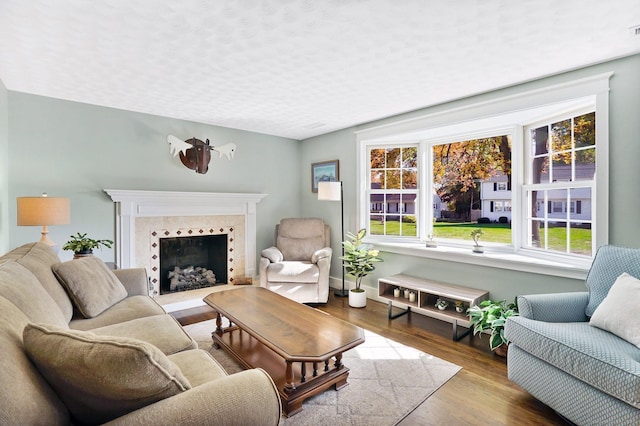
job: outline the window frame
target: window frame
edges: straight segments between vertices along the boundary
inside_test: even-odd
[[[371,150],[380,149],[415,147],[418,153],[418,157],[416,162],[417,174],[417,189],[405,189],[403,188],[391,190],[379,189],[381,190],[375,190],[371,188],[371,173],[367,173],[365,188],[366,198],[369,200],[372,194],[385,194],[386,201],[386,194],[399,194],[401,200],[403,194],[411,194],[415,193],[415,212],[412,214],[407,214],[403,206],[398,212],[391,212],[385,207],[386,202],[383,202],[383,211],[380,215],[385,216],[391,213],[396,213],[400,216],[414,216],[417,218],[422,210],[420,203],[420,148],[419,144],[404,141],[385,145],[368,145],[366,150],[368,159]],[[371,235],[370,231],[371,227],[370,219],[373,214],[371,210],[370,200],[368,206],[369,206],[368,213],[362,222],[368,233],[373,238],[381,238],[402,241],[419,241],[420,230],[416,229],[416,236],[399,236],[391,234],[385,235],[375,234]],[[366,171],[370,171],[369,166]]]
[[[581,79],[548,86],[486,101],[474,103],[433,113],[385,123],[356,131],[358,192],[357,214],[358,224],[367,224],[368,206],[366,186],[368,179],[362,179],[368,169],[367,147],[372,144],[382,146],[393,143],[398,144],[419,141],[419,204],[415,209],[424,213],[417,220],[418,241],[396,241],[368,236],[367,240],[377,245],[380,250],[419,256],[569,277],[583,277],[588,269],[591,259],[582,260],[560,254],[539,253],[523,247],[523,236],[514,229],[523,229],[524,202],[522,185],[524,181],[524,128],[537,122],[546,121],[551,117],[591,104],[596,114],[596,165],[597,169],[595,209],[592,213],[592,219],[598,223],[593,246],[594,253],[598,246],[608,243],[608,186],[609,80],[613,73],[604,73]],[[430,151],[425,144],[436,142],[472,140],[479,134],[486,134],[494,131],[503,130],[492,135],[510,133],[512,137],[512,156],[521,160],[512,162],[512,184],[511,213],[512,221],[516,219],[521,223],[512,228],[512,247],[494,247],[487,243],[485,254],[480,256],[470,254],[470,243],[425,249],[423,243],[428,233],[426,224],[430,223],[433,217],[432,200],[427,194],[422,173],[432,174]],[[496,117],[508,119],[500,125],[488,126]],[[513,118],[524,112],[529,114],[527,119],[520,120]],[[437,135],[433,137],[423,137],[426,133]],[[559,108],[552,113],[554,107]]]
[[[521,193],[524,194],[528,191],[544,191],[565,190],[569,192],[576,189],[587,188],[591,191],[591,212],[592,216],[590,220],[580,222],[590,222],[592,234],[591,243],[591,254],[585,257],[592,259],[597,248],[597,240],[598,230],[601,226],[595,218],[595,213],[597,209],[598,185],[598,174],[600,158],[597,131],[599,124],[599,119],[594,99],[592,106],[570,110],[563,113],[541,119],[535,122],[527,124],[523,127],[524,146],[525,150],[523,160],[525,175],[522,185]],[[591,112],[596,112],[595,118],[596,122],[596,141],[593,147],[596,151],[595,170],[593,179],[567,181],[534,183],[530,182],[531,166],[531,159],[535,157],[531,152],[531,147],[530,131],[539,127],[547,126],[562,120],[571,119]],[[567,205],[567,201],[548,200],[544,202],[544,210],[537,210],[551,214],[564,216],[557,221],[577,222],[576,218],[569,221],[568,210],[573,209],[571,205]],[[521,219],[523,224],[521,228],[523,241],[527,241],[529,237],[528,232],[528,206],[524,205],[522,210],[523,214]],[[547,253],[550,249],[537,248],[523,244],[522,250]],[[540,221],[545,222],[554,221],[554,217],[545,216]],[[584,255],[566,254],[570,257],[576,256],[584,258]],[[577,200],[573,200],[572,205],[576,205]],[[570,151],[576,153],[576,149]],[[608,180],[608,176],[603,177]]]

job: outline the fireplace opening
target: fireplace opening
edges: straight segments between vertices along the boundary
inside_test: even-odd
[[[184,291],[226,284],[228,279],[227,272],[227,235],[222,233],[217,235],[193,236],[166,238],[159,238],[160,272],[160,294],[166,294],[180,291]]]

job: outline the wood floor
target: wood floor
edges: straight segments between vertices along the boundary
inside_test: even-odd
[[[507,379],[506,360],[493,354],[489,349],[487,336],[479,337],[468,336],[457,342],[451,341],[452,329],[450,324],[413,313],[390,321],[387,317],[387,304],[367,300],[367,307],[362,309],[349,308],[347,298],[338,298],[331,293],[328,304],[315,306],[334,316],[463,367],[458,373],[401,422],[400,426],[427,425],[568,425],[554,412]],[[210,307],[203,307],[173,314],[183,324],[196,322],[211,318]]]

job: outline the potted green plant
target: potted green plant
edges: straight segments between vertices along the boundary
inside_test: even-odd
[[[366,229],[362,228],[357,234],[347,233],[347,241],[342,242],[344,249],[344,255],[341,257],[346,273],[354,277],[356,285],[355,288],[349,291],[349,305],[353,307],[362,307],[366,306],[366,294],[365,290],[361,288],[362,279],[369,274],[375,269],[375,263],[383,261],[379,257],[379,251],[374,249],[373,245],[362,242],[366,234]]]
[[[482,228],[476,228],[472,230],[470,234],[474,242],[473,251],[474,252],[479,253],[483,253],[484,251],[484,247],[479,244],[480,237],[484,234]]]
[[[467,311],[470,319],[470,326],[473,330],[473,334],[476,335],[486,330],[490,330],[490,347],[497,355],[506,356],[509,341],[504,337],[504,326],[508,317],[518,315],[518,311],[516,301],[507,304],[505,300],[500,301],[484,300],[478,305],[474,305]]]
[[[71,239],[66,242],[62,247],[63,250],[74,251],[74,259],[81,257],[90,256],[93,254],[93,249],[104,247],[111,248],[114,241],[105,239],[98,240],[87,237],[86,233],[82,234],[78,232],[76,235],[70,235]]]

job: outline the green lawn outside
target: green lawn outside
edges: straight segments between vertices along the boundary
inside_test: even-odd
[[[436,238],[443,238],[465,240],[472,241],[470,233],[473,229],[480,228],[485,232],[481,237],[481,241],[492,242],[507,244],[511,244],[511,230],[509,224],[488,224],[466,223],[452,223],[438,222],[434,224],[434,232]]]
[[[434,226],[435,237],[440,238],[464,240],[471,241],[470,232],[476,228],[482,228],[484,233],[480,241],[507,244],[511,244],[511,230],[509,224],[487,224],[467,223],[455,223],[437,222]],[[571,228],[571,253],[591,255],[591,237],[592,233],[591,229]],[[548,249],[564,252],[566,241],[566,227],[550,227],[548,231]],[[400,231],[400,221],[386,221],[386,235],[416,236],[416,223],[402,223],[402,235]],[[379,222],[371,222],[371,234],[378,235],[384,234],[384,224]],[[540,233],[545,233],[543,228]]]
[[[382,235],[405,236],[411,236],[415,237],[417,234],[416,227],[416,223],[404,222],[402,224],[402,234],[401,231],[401,225],[399,221],[386,221],[386,233],[385,235],[384,223],[377,221],[371,221],[370,233],[374,235]]]

